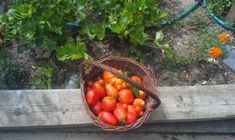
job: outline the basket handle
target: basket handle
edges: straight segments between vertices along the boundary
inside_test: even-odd
[[[90,64],[98,67],[108,71],[115,75],[117,77],[122,79],[126,82],[133,85],[134,86],[140,90],[141,90],[147,94],[149,96],[156,101],[157,105],[154,107],[158,107],[159,106],[161,102],[160,100],[153,92],[138,84],[129,78],[121,74],[114,70],[110,67],[106,65],[101,63],[101,62],[90,60],[84,60],[84,62],[82,63]]]

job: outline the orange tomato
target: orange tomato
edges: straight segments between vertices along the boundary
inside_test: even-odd
[[[143,113],[145,112],[141,111],[138,113],[139,117],[141,117],[145,114]]]
[[[116,106],[116,108],[115,108],[113,113],[115,117],[116,117],[118,121],[124,123],[126,118],[126,114],[127,114],[125,109],[121,106]]]
[[[117,99],[119,95],[118,91],[115,87],[110,84],[106,84],[105,87],[106,92],[108,96],[111,96],[115,98],[116,99]]]
[[[139,96],[136,98],[143,99],[143,101],[146,97],[146,95],[143,91],[139,90]]]
[[[141,78],[137,76],[131,76],[131,80],[135,81],[136,82],[141,85],[143,85]]]
[[[103,78],[105,82],[110,82],[110,80],[116,77],[116,76],[111,73],[111,72],[104,70],[103,73]]]
[[[137,114],[137,113],[134,106],[132,105],[128,105],[127,112],[130,112],[135,114],[136,116]]]
[[[145,105],[145,101],[142,99],[136,98],[135,100],[134,98],[133,105],[133,106],[137,106],[144,107]]]
[[[113,111],[116,106],[116,99],[113,97],[109,96],[105,96],[102,100],[102,109],[105,111]]]
[[[133,102],[134,98],[134,96],[130,89],[123,89],[119,91],[119,99],[120,103],[132,104],[131,103]]]

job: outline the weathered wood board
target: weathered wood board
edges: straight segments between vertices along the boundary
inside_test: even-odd
[[[40,126],[42,127],[65,126],[86,126],[91,124],[91,121],[83,108],[80,95],[81,94],[79,89],[73,89],[69,90],[36,90],[0,91],[0,129],[15,127],[36,127]],[[235,118],[235,85],[219,85],[215,86],[200,86],[178,87],[158,87],[159,96],[162,101],[162,106],[158,109],[154,111],[148,122],[178,122],[204,120],[229,119]]]
[[[121,140],[119,139],[128,140],[234,140],[235,136],[229,135],[178,135],[165,134],[147,133],[118,133],[120,134],[112,133],[84,133],[0,133],[0,140],[95,140],[111,140],[109,139],[116,140]]]

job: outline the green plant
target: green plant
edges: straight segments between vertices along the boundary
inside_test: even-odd
[[[63,25],[67,22],[74,19],[74,9],[76,9],[76,4],[69,0],[34,0],[26,1],[22,0],[18,0],[13,2],[13,6],[12,4],[6,13],[0,16],[0,20],[4,24],[4,28],[3,33],[4,37],[11,39],[12,43],[18,42],[29,45],[31,46],[35,44],[39,47],[45,47],[54,48],[58,44],[63,44],[66,40],[66,36],[68,36],[68,31],[67,33]]]
[[[78,36],[76,39],[76,45],[72,38],[69,39],[67,43],[63,46],[56,48],[56,55],[58,60],[63,61],[67,60],[68,59],[72,60],[81,59],[86,58],[84,59],[89,59],[90,56],[89,55],[85,53],[86,49],[86,47],[85,43],[81,42],[80,38]]]
[[[51,84],[52,80],[53,72],[57,67],[54,63],[50,61],[51,62],[42,61],[41,62],[35,63],[32,67],[34,71],[34,74],[31,81],[32,85],[36,87],[36,88],[45,89],[51,89]]]
[[[235,1],[233,0],[209,0],[209,6],[210,10],[211,10],[217,14],[217,15],[222,16],[224,14],[228,14],[225,12],[229,12],[228,11],[232,5]]]
[[[20,72],[21,71],[21,67],[17,62],[12,59],[8,52],[4,49],[1,49],[0,47],[0,87],[4,86],[8,86],[9,85],[10,87],[10,84]]]
[[[149,27],[159,27],[161,20],[167,16],[167,13],[159,8],[155,0],[124,0],[120,1],[112,0],[98,0],[94,1],[87,1],[84,9],[89,11],[84,13],[86,13],[86,18],[81,21],[81,25],[83,32],[87,34],[91,38],[104,39],[106,30],[109,30],[114,33],[118,34],[120,38],[126,38],[130,40],[130,42],[136,45],[144,45],[149,36],[147,34],[145,30]]]

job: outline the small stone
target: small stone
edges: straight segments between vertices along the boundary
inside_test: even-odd
[[[204,85],[208,82],[206,81],[204,81],[200,84]]]

